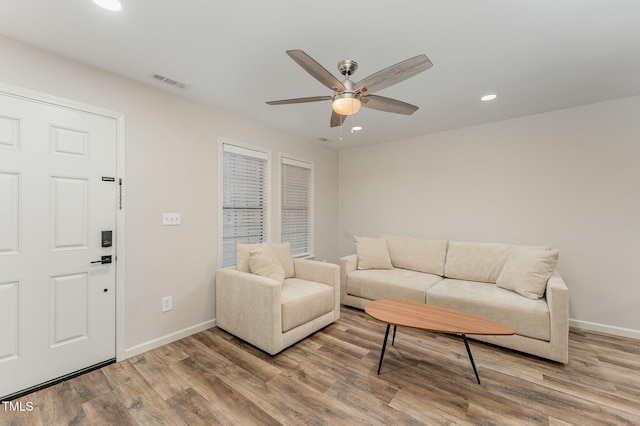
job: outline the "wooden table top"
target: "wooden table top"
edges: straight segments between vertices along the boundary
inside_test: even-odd
[[[511,335],[515,333],[513,329],[501,324],[463,313],[435,306],[405,301],[384,299],[370,302],[365,307],[365,312],[373,318],[389,324],[409,327],[432,332],[471,335]]]

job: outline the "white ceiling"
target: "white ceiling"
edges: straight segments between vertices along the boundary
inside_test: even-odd
[[[0,33],[69,58],[87,63],[257,120],[309,139],[328,138],[330,146],[341,148],[386,141],[640,94],[640,0],[353,0],[347,1],[253,0],[122,0],[123,11],[115,13],[100,9],[89,0],[2,0],[0,7]],[[353,59],[360,65],[352,79],[357,81],[381,69],[424,52],[434,64],[431,69],[378,93],[421,107],[414,115],[405,116],[363,109],[353,117],[353,124],[365,127],[360,133],[350,133],[351,117],[341,129],[328,127],[331,109],[329,101],[294,105],[268,106],[264,101],[332,94],[284,53],[289,49],[302,49],[342,80],[335,64],[341,59]],[[151,73],[158,73],[190,85],[183,91],[151,80]],[[500,97],[493,102],[481,103],[479,97],[495,91]]]

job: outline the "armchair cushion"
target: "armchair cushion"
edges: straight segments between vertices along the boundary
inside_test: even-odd
[[[285,271],[276,252],[272,246],[268,244],[258,244],[250,251],[249,262],[251,273],[273,279],[279,282],[283,282],[285,278]]]
[[[236,246],[236,270],[244,272],[251,272],[249,261],[251,251],[257,246],[261,244],[268,244],[272,246],[276,253],[285,271],[285,278],[289,278],[294,277],[295,274],[293,258],[291,252],[290,243],[270,243],[246,244],[238,243]]]
[[[293,328],[310,321],[334,310],[334,288],[328,285],[296,278],[291,278],[285,280],[282,286],[281,293],[282,315],[282,332],[285,332]]]
[[[274,249],[284,269],[285,273],[285,278],[291,278],[295,276],[295,272],[293,258],[292,256],[290,243],[271,243],[271,245]]]

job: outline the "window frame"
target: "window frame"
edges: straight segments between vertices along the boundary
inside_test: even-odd
[[[271,219],[272,217],[272,192],[271,188],[272,184],[272,155],[271,150],[257,146],[220,137],[219,136],[218,147],[218,172],[218,206],[217,210],[218,214],[218,245],[219,255],[218,266],[225,267],[235,266],[236,262],[230,265],[224,265],[224,163],[224,159],[225,145],[229,146],[231,150],[239,153],[250,154],[255,153],[255,158],[262,158],[266,161],[265,170],[265,191],[264,198],[266,201],[266,210],[264,220],[265,232],[263,236],[263,241],[270,241],[272,233]]]
[[[284,153],[279,153],[278,170],[279,177],[278,194],[278,198],[277,203],[279,215],[278,221],[279,241],[284,243],[283,236],[283,222],[284,218],[283,203],[284,197],[283,188],[285,176],[284,173],[284,167],[287,161],[291,165],[309,169],[310,170],[309,189],[309,249],[306,253],[292,254],[296,258],[315,258],[315,219],[314,221],[315,178],[314,162],[308,159]]]

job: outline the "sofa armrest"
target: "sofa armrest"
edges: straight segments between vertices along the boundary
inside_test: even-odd
[[[358,259],[356,254],[351,254],[353,255],[348,255],[341,258],[340,259],[340,263],[341,271],[344,271],[346,275],[347,274],[357,269]]]
[[[561,362],[568,363],[568,343],[569,321],[569,292],[565,282],[557,270],[554,271],[547,283],[546,294],[546,298],[550,313],[551,333],[551,337],[550,341],[556,352],[557,359]]]
[[[341,296],[341,300],[344,302],[347,296],[347,275],[357,269],[358,259],[356,254],[352,254],[343,257],[339,259],[340,265],[340,278]]]
[[[225,330],[259,347],[269,347],[281,339],[282,329],[281,302],[281,283],[275,280],[245,272],[238,271],[232,268],[223,268],[216,271],[216,325]]]

